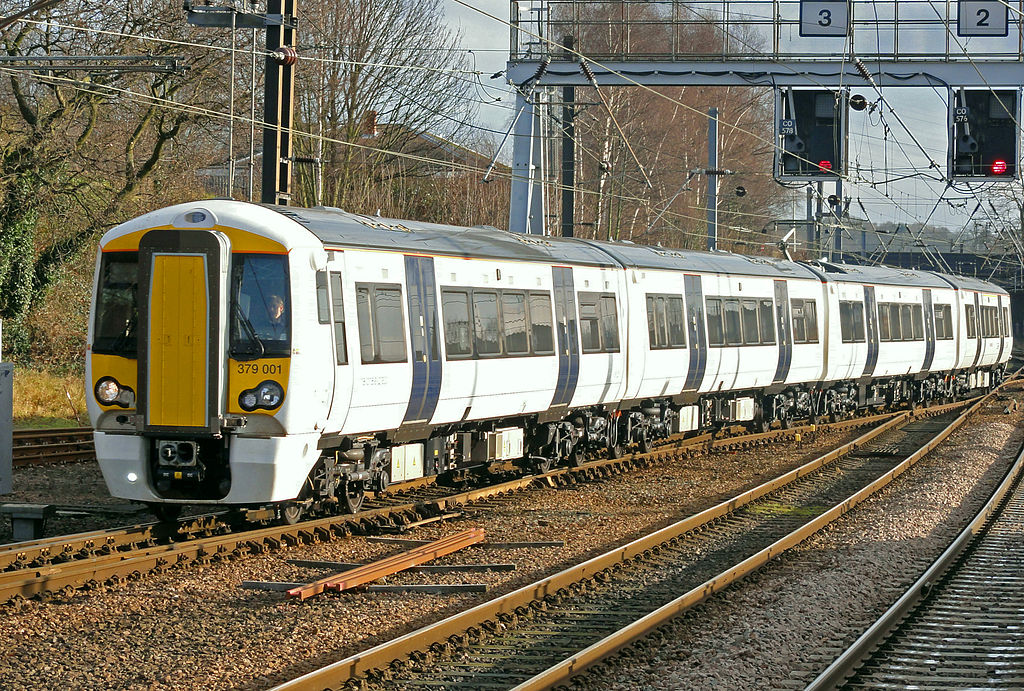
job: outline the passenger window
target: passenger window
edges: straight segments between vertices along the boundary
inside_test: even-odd
[[[1010,336],[1009,323],[1009,312],[1007,307],[1002,307],[1002,334],[1005,338]]]
[[[739,299],[723,299],[725,335],[726,345],[741,345],[742,339],[740,309],[740,304]]]
[[[741,309],[743,340],[744,345],[757,345],[760,341],[760,335],[758,321],[758,305],[756,300],[750,299],[741,300]]]
[[[376,287],[375,292],[375,320],[377,335],[378,361],[382,363],[390,363],[405,362],[407,358],[405,336],[405,324],[401,290],[397,287]]]
[[[707,317],[708,339],[709,345],[714,346],[720,346],[724,344],[724,335],[721,299],[717,298],[707,298],[706,303]]]
[[[890,325],[888,305],[883,303],[878,306],[878,314],[879,336],[881,341],[886,342],[891,341],[890,330]]]
[[[330,272],[331,304],[333,314],[336,361],[338,365],[347,365],[347,343],[346,339],[342,276],[339,272]]]
[[[816,309],[816,302],[813,300],[804,300],[804,310],[806,326],[806,331],[807,343],[817,343],[819,339]]]
[[[318,315],[318,320],[320,324],[327,324],[331,322],[330,308],[328,290],[328,280],[326,271],[317,271],[315,275],[316,296]]]
[[[552,313],[550,295],[546,293],[530,292],[529,297],[529,309],[531,329],[531,345],[533,354],[545,355],[554,353],[552,322]]]
[[[913,340],[914,336],[912,315],[911,310],[911,305],[903,304],[898,306],[900,307],[901,330],[902,336],[905,341]]]
[[[865,342],[864,305],[862,302],[853,302],[853,338],[854,342]]]
[[[953,332],[951,318],[951,305],[933,305],[936,335],[937,340],[948,340],[953,338]]]
[[[516,292],[503,292],[501,297],[502,307],[502,314],[505,352],[509,354],[525,354],[529,352],[526,316],[526,298],[524,293]]]
[[[977,337],[976,317],[974,305],[967,305],[965,311],[966,317],[967,337],[973,339]]]
[[[915,304],[911,306],[912,310],[913,329],[914,339],[917,340],[924,340],[923,315],[923,306]]]
[[[762,299],[759,304],[760,340],[761,344],[775,344],[775,339],[774,316],[773,302],[769,299]]]
[[[365,364],[375,362],[375,357],[373,324],[370,303],[370,288],[357,286],[356,296],[357,300],[357,316],[360,340],[361,361]]]
[[[442,307],[444,324],[446,353],[448,359],[455,359],[472,356],[472,342],[470,326],[471,320],[469,294],[465,291],[442,290]]]
[[[616,300],[613,295],[601,295],[600,299],[602,334],[602,344],[604,352],[619,352],[619,346],[618,323]]]
[[[841,337],[842,343],[849,343],[853,342],[853,326],[852,303],[845,301],[840,301],[839,305],[840,309],[840,317]]]
[[[600,317],[598,309],[598,301],[596,295],[591,293],[579,293],[579,324],[582,349],[583,353],[591,353],[600,352],[601,348],[600,339]]]
[[[888,306],[890,325],[890,333],[892,341],[898,341],[902,340],[902,333],[900,315],[900,306],[891,302]]]
[[[361,359],[364,364],[398,363],[407,361],[404,314],[401,287],[394,285],[356,284],[358,328],[359,326]]]
[[[498,307],[497,293],[489,291],[473,291],[473,302],[475,342],[477,356],[495,355],[500,353]]]
[[[649,339],[649,346],[652,350],[664,347],[664,343],[660,337],[661,333],[660,324],[657,317],[657,302],[658,298],[648,295],[646,299]]]
[[[686,347],[686,332],[684,312],[684,306],[682,297],[668,297],[667,302],[668,338],[669,336],[668,346],[675,348]]]
[[[807,343],[805,312],[805,302],[794,298],[791,302],[791,314],[793,339],[795,344]]]

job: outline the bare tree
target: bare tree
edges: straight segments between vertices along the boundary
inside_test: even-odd
[[[325,139],[299,138],[298,150],[323,159],[323,203],[358,210],[376,210],[382,189],[397,182],[438,173],[438,167],[417,158],[443,158],[448,141],[457,141],[467,135],[472,114],[471,101],[466,98],[473,85],[465,74],[465,51],[459,48],[458,38],[446,27],[441,0],[309,0],[303,6],[305,31],[300,53],[299,86],[300,128]],[[297,192],[300,203],[311,204],[316,196],[315,171],[309,168],[301,170]],[[409,156],[395,156],[387,152],[402,152]]]
[[[205,119],[202,109],[223,107],[203,95],[215,91],[205,87],[222,58],[220,53],[138,38],[148,36],[184,40],[186,29],[179,9],[158,0],[121,0],[103,3],[70,0],[32,20],[14,23],[0,34],[5,54],[43,59],[49,56],[121,55],[184,56],[190,67],[188,75],[123,71],[111,72],[63,69],[59,66],[27,72],[1,68],[0,95],[0,316],[8,320],[5,330],[16,348],[27,349],[29,336],[22,326],[31,306],[45,293],[63,265],[107,227],[136,213],[147,195],[158,194],[159,170],[181,153],[176,146],[185,131],[198,137],[193,125]]]

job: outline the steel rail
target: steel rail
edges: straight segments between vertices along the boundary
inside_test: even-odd
[[[884,642],[915,608],[919,606],[932,592],[934,587],[957,563],[962,554],[980,539],[980,535],[1001,509],[1010,492],[1020,479],[1024,470],[1024,444],[1014,463],[995,491],[969,524],[913,585],[874,623],[847,649],[806,687],[807,691],[821,691],[840,687],[846,681],[880,644]]]
[[[95,460],[95,451],[91,428],[66,428],[15,430],[12,436],[12,458],[14,467],[20,467],[70,461]]]
[[[970,407],[939,435],[943,439],[980,407],[987,396],[970,401],[899,414],[857,438],[779,477],[687,519],[500,597],[275,687],[275,691],[335,688],[376,669],[386,669],[394,662],[431,648],[468,631],[515,615],[517,611],[621,563],[628,561],[684,534],[706,525],[856,450],[877,437],[910,420],[933,416],[957,406]],[[715,578],[708,581],[605,640],[574,655],[518,687],[522,689],[546,688],[565,681],[602,659],[640,638],[654,628],[735,581],[852,508],[872,492],[890,481],[940,442],[937,436],[916,452],[896,470],[892,471],[826,513],[824,518],[813,521],[803,535],[782,539]]]
[[[152,523],[0,546],[0,602],[37,596],[131,578],[175,564],[209,561],[276,549],[282,544],[314,543],[359,532],[372,532],[383,527],[398,528],[417,517],[442,515],[488,498],[526,489],[537,481],[553,486],[600,478],[653,463],[723,449],[737,449],[789,439],[799,439],[805,433],[846,429],[905,418],[909,413],[886,413],[819,425],[807,425],[733,437],[714,438],[706,434],[662,444],[649,453],[590,462],[576,468],[558,468],[543,474],[525,476],[493,485],[426,499],[412,495],[409,501],[363,511],[358,514],[320,518],[289,526],[255,528],[247,524],[241,532],[223,533],[237,528],[222,521],[224,514],[214,514],[186,519],[177,525]],[[965,403],[960,402],[921,409],[921,414],[937,414]]]

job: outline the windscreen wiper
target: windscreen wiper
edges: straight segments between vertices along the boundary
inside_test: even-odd
[[[239,353],[233,348],[230,354],[237,359],[249,360],[262,358],[265,353],[265,348],[255,329],[249,320],[242,312],[237,302],[232,301],[232,310],[234,318],[239,322],[246,332],[250,340],[256,347],[247,354],[250,357],[240,358],[239,356],[247,353]]]

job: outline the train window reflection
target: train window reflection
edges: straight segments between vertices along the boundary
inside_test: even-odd
[[[472,356],[472,344],[470,326],[470,315],[469,296],[466,291],[443,290],[442,295],[442,307],[444,323],[446,351],[448,359],[463,357]]]
[[[524,354],[529,352],[526,322],[526,298],[524,293],[504,291],[501,298],[505,352],[509,354]]]
[[[534,354],[542,355],[554,353],[554,348],[552,322],[552,313],[550,297],[547,293],[541,293],[531,292],[529,297],[530,302],[531,341]]]
[[[92,351],[96,353],[116,355],[132,358],[137,357],[137,340],[138,308],[137,304],[138,252],[104,253],[102,260],[96,304],[96,313]]]
[[[477,355],[492,355],[500,353],[498,308],[497,293],[489,291],[473,291],[475,343]]]
[[[407,362],[404,315],[401,286],[388,284],[383,285],[356,283],[356,304],[360,343],[361,360],[365,364],[398,363]]]

